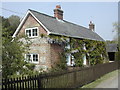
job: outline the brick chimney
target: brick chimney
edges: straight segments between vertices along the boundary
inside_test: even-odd
[[[90,30],[94,31],[95,27],[95,25],[91,22],[93,21],[90,21],[89,28]]]
[[[63,10],[61,10],[61,6],[60,5],[56,5],[56,8],[54,10],[54,17],[55,17],[59,19],[63,20]]]

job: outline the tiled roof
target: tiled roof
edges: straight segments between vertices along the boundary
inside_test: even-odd
[[[70,22],[63,20],[59,20],[54,17],[41,13],[33,10],[28,10],[48,29],[50,33],[51,34],[62,35],[71,37],[80,38],[88,39],[93,40],[104,41],[98,34],[94,32],[89,29],[84,27]]]
[[[112,44],[107,44],[107,48],[106,46],[107,52],[118,52],[118,45],[114,43],[110,43]]]

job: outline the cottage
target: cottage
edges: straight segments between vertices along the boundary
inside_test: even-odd
[[[80,39],[88,39],[93,40],[104,41],[97,33],[96,34],[94,30],[95,25],[91,22],[90,21],[89,28],[86,28],[82,26],[69,22],[63,19],[63,10],[62,10],[60,5],[57,5],[55,9],[54,10],[54,17],[32,10],[29,9],[19,25],[15,32],[13,36],[14,37],[22,35],[26,35],[31,39],[32,43],[32,44],[30,47],[30,52],[29,54],[25,54],[25,58],[30,59],[31,59],[31,62],[36,64],[36,69],[41,68],[45,69],[45,70],[52,67],[53,66],[60,60],[59,57],[59,53],[62,52],[63,48],[62,50],[63,47],[57,44],[51,43],[48,42],[48,38],[42,38],[42,35],[49,35],[63,36],[75,38]],[[67,65],[69,66],[73,66],[74,62],[70,60],[74,57],[69,56],[67,61]],[[87,63],[86,58],[85,56],[84,58],[84,64],[86,64]]]

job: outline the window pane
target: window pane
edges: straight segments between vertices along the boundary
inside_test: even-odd
[[[27,36],[31,36],[31,30],[26,30],[26,34]]]
[[[38,61],[38,55],[36,55],[36,61]]]
[[[33,29],[33,36],[37,36],[37,29]]]
[[[31,30],[29,30],[29,36],[31,36]]]
[[[29,36],[29,30],[26,30],[26,35]]]
[[[34,62],[38,61],[38,55],[37,54],[33,54],[33,61],[36,61]]]
[[[26,60],[29,61],[31,61],[31,55],[29,54],[26,55]]]

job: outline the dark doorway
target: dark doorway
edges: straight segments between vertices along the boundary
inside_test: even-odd
[[[115,59],[115,52],[108,52],[108,56],[110,61],[114,61]]]

